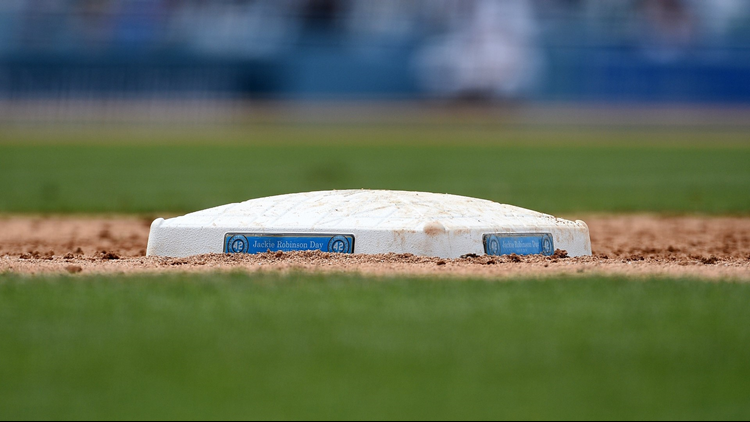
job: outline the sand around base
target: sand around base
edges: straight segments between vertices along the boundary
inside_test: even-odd
[[[589,274],[640,276],[696,277],[711,280],[731,280],[750,281],[750,217],[668,217],[636,215],[632,216],[572,216],[586,221],[590,227],[594,257],[568,258],[560,253],[553,257],[503,257],[469,256],[454,260],[418,257],[409,255],[340,255],[316,252],[268,253],[257,255],[206,255],[183,259],[147,258],[145,254],[151,219],[105,217],[0,217],[0,273],[39,274],[111,274],[202,272],[221,271],[340,272],[380,276],[404,275],[491,278],[500,279]]]

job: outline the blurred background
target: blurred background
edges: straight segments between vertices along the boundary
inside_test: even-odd
[[[670,105],[674,104],[740,106],[750,103],[750,0],[214,0],[3,0],[0,4],[0,119],[63,118],[89,113],[90,117],[105,118],[127,104],[159,103],[149,118],[242,118],[248,104],[257,101],[280,103],[332,101],[423,102],[518,105],[559,104]]]

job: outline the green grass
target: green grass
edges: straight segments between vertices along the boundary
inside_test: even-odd
[[[207,275],[203,276],[32,278],[0,273],[0,419],[190,418],[277,419],[396,419],[574,419],[747,419],[750,415],[750,285],[667,280],[577,279],[501,282],[410,279],[377,280],[353,276]],[[0,129],[0,213],[180,213],[263,196],[321,189],[369,188],[419,190],[475,196],[553,213],[628,212],[750,214],[750,137],[742,131],[640,129],[568,130],[510,130],[497,125],[427,126],[250,126],[218,129],[32,128]]]
[[[0,274],[0,419],[190,418],[275,419],[320,418],[533,419],[609,418],[626,419],[746,419],[750,416],[750,284],[656,280],[644,282],[594,278],[504,282],[402,279],[366,279],[346,276],[258,275],[221,275],[115,278],[28,278]]]
[[[265,126],[210,130],[159,130],[136,132],[115,128],[108,130],[8,130],[0,134],[0,213],[180,213],[263,196],[313,190],[359,188],[421,190],[479,197],[553,213],[590,212],[630,212],[750,214],[750,139],[745,132],[645,130],[507,130],[500,127],[445,126],[387,127]]]

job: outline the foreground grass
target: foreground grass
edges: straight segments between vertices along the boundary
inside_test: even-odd
[[[538,131],[506,131],[501,128],[439,127],[310,127],[249,127],[244,131],[222,131],[194,134],[179,131],[129,134],[113,130],[74,132],[7,132],[0,134],[0,213],[121,213],[186,212],[263,196],[313,190],[358,188],[419,190],[474,196],[552,213],[589,212],[635,212],[747,214],[750,210],[750,143],[746,133],[706,131],[687,132],[662,130]]]
[[[750,306],[750,285],[658,280],[637,282],[614,279],[570,279],[498,283],[481,281],[377,280],[343,276],[261,275],[252,277],[240,274],[133,278],[23,278],[6,274],[0,279],[0,419],[189,418],[246,418],[250,419],[349,418],[503,419],[507,418],[746,419],[750,416]]]

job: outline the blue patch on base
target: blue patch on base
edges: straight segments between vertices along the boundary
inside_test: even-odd
[[[484,236],[483,240],[485,251],[487,255],[498,256],[515,254],[518,255],[541,255],[550,256],[554,254],[554,240],[552,234],[489,234]]]
[[[270,251],[274,252],[279,251],[285,252],[298,251],[317,251],[350,254],[354,252],[354,236],[348,235],[328,235],[306,234],[295,235],[285,234],[273,234],[267,235],[230,233],[225,236],[224,253],[231,254],[239,253],[254,254]]]

